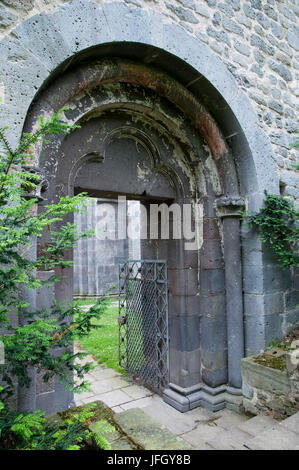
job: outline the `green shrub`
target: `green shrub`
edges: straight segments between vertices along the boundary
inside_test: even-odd
[[[80,434],[82,426],[80,422],[68,423],[66,429],[49,432],[42,414],[38,411],[30,414],[10,412],[6,405],[8,400],[14,393],[14,383],[28,387],[30,383],[28,367],[36,367],[45,382],[55,376],[59,376],[61,382],[75,391],[87,390],[88,385],[84,380],[84,374],[93,367],[91,363],[81,364],[75,359],[84,357],[84,352],[74,354],[70,346],[74,340],[82,338],[95,327],[91,319],[101,317],[109,302],[108,295],[103,295],[88,312],[81,310],[79,303],[54,302],[50,309],[31,311],[29,304],[19,296],[20,287],[35,290],[60,281],[62,276],[54,275],[47,281],[36,278],[36,270],[54,271],[58,267],[63,269],[73,264],[65,258],[65,251],[75,246],[79,238],[93,235],[91,231],[77,235],[75,224],[63,223],[66,214],[84,210],[89,202],[84,193],[73,198],[63,197],[55,204],[44,205],[41,213],[36,214],[34,210],[37,202],[35,195],[42,178],[25,168],[30,162],[35,145],[41,142],[46,142],[45,137],[55,134],[69,134],[76,126],[70,126],[61,120],[62,110],[49,119],[40,118],[38,130],[32,134],[25,134],[15,150],[11,148],[6,135],[6,128],[0,129],[0,324],[1,340],[5,345],[5,364],[0,366],[0,383],[3,385],[0,390],[0,438],[7,443],[11,439],[17,448],[32,448],[32,442],[39,448],[53,448],[60,449],[75,445],[73,437],[77,436],[76,442],[80,442]],[[49,241],[36,259],[27,257],[26,252],[34,240],[42,238],[45,231],[50,233]],[[13,324],[12,317],[17,312],[19,325]],[[73,384],[73,372],[79,379]]]

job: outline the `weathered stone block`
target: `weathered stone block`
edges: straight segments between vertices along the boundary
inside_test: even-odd
[[[249,56],[250,54],[250,50],[246,44],[242,43],[241,43],[238,41],[234,41],[234,46],[237,51],[246,56]]]
[[[256,363],[252,357],[248,357],[243,359],[242,360],[242,375],[244,382],[248,385],[258,389],[287,395],[290,391],[290,381],[286,371],[282,371],[277,369],[273,369]]]
[[[169,306],[169,315],[199,315],[199,295],[184,296],[178,295],[172,295],[170,294],[168,298]]]
[[[171,347],[177,350],[182,351],[191,351],[199,348],[200,344],[200,321],[198,315],[192,315],[182,316],[184,315],[174,316],[172,315],[169,319],[169,333],[171,340]]]
[[[222,22],[224,29],[228,31],[236,34],[243,37],[244,33],[243,34],[243,29],[236,23],[232,20],[227,18],[224,18]]]
[[[171,295],[196,295],[199,288],[198,284],[198,280],[197,269],[191,268],[185,269],[168,269],[168,279],[169,291]]]
[[[207,34],[212,37],[219,41],[226,43],[229,47],[231,44],[228,34],[224,31],[218,31],[213,28],[210,26],[208,26],[207,29]]]
[[[17,26],[14,30],[14,34],[24,46],[28,50],[47,66],[48,70],[52,70],[66,60],[71,54],[71,50],[68,43],[62,35],[59,29],[50,19],[48,15],[43,13],[39,15],[36,15]]]
[[[188,10],[178,6],[166,2],[166,6],[175,14],[183,21],[194,24],[198,23],[198,20],[192,12],[193,11]]]
[[[268,18],[260,12],[259,11],[256,15],[256,19],[261,26],[265,29],[269,29],[270,27],[270,22]]]
[[[18,16],[14,14],[2,5],[0,5],[0,29],[10,26],[17,21],[18,17]]]
[[[214,317],[219,315],[220,316],[224,315],[225,311],[225,297],[222,293],[217,295],[209,296],[200,296],[200,315],[211,319],[212,321]]]
[[[259,10],[262,10],[262,0],[250,0],[250,1],[252,8]]]
[[[261,294],[262,294],[264,290],[263,285],[263,270],[262,266],[247,265],[243,265],[243,288],[246,293]]]
[[[212,351],[216,352],[223,351],[224,355],[227,348],[227,338],[225,328],[226,322],[225,315],[219,315],[217,316],[209,316],[201,317],[200,320],[201,345],[202,351]]]
[[[267,4],[268,5],[264,5],[264,11],[266,15],[276,21],[277,19],[277,14],[275,10],[269,5]]]
[[[219,226],[219,219],[217,218],[210,218],[208,217],[204,219],[203,224],[203,238],[206,239],[220,239]]]
[[[218,269],[223,267],[223,258],[220,241],[212,239],[204,240],[201,251],[201,260],[200,264],[202,269]]]
[[[285,302],[286,308],[287,310],[291,310],[295,308],[299,303],[299,291],[294,291],[286,294],[285,295]],[[299,311],[298,313],[298,319],[299,317]]]
[[[246,3],[243,4],[243,9],[246,16],[252,19],[255,19],[255,12],[252,8],[251,6]]]
[[[195,11],[201,15],[202,16],[208,18],[210,17],[210,14],[208,10],[205,6],[200,3],[197,2]]]
[[[204,368],[202,370],[202,381],[211,387],[216,387],[226,382],[227,380],[227,369],[215,369],[211,370]]]
[[[220,269],[210,269],[206,270],[200,270],[200,293],[203,295],[207,295],[220,293],[225,291],[225,285],[224,270]]]
[[[273,35],[278,39],[282,39],[283,35],[283,30],[281,26],[277,23],[275,22],[271,22],[271,30]]]
[[[253,34],[251,36],[251,45],[254,46],[258,47],[260,49],[265,53],[269,55],[273,55],[275,51],[273,47],[267,44],[260,36],[255,36],[257,35]]]
[[[268,62],[269,66],[272,70],[280,75],[283,79],[287,81],[291,81],[292,79],[292,75],[290,71],[287,67],[282,64],[278,63],[271,59],[269,59]]]
[[[240,0],[226,0],[226,3],[230,4],[235,11],[239,11],[241,7],[241,5]]]
[[[11,7],[18,9],[30,10],[33,8],[34,4],[34,0],[2,0],[2,4],[3,3],[8,6]]]
[[[232,8],[228,5],[223,3],[218,3],[218,9],[224,13],[227,17],[232,18],[234,16],[234,12]]]

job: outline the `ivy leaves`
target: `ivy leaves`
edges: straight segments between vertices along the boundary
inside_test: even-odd
[[[249,225],[256,227],[261,235],[262,242],[267,243],[273,251],[278,257],[279,262],[283,268],[290,267],[299,267],[299,257],[298,244],[299,236],[298,211],[291,200],[280,196],[268,194],[265,190],[265,207],[255,214],[248,212],[243,214],[243,218],[248,218]]]

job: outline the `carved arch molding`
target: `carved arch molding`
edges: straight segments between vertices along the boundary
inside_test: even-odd
[[[183,86],[164,72],[136,62],[115,58],[110,58],[81,65],[63,74],[44,89],[31,106],[24,128],[29,131],[36,126],[38,115],[49,116],[64,106],[68,106],[64,113],[65,121],[82,126],[67,136],[53,136],[49,145],[36,149],[35,167],[39,168],[47,181],[42,194],[47,201],[54,200],[59,196],[83,189],[95,196],[126,194],[142,199],[145,191],[147,199],[175,201],[181,204],[199,202],[203,208],[203,243],[199,252],[185,251],[181,241],[148,243],[143,248],[144,258],[148,253],[152,257],[169,258],[170,360],[170,383],[164,394],[164,399],[182,412],[201,404],[216,410],[227,405],[239,407],[241,391],[241,359],[244,355],[240,236],[240,226],[237,212],[244,203],[240,194],[236,169],[232,155],[219,127],[207,109]],[[125,165],[121,152],[117,153],[117,145],[120,141],[124,145],[135,145],[135,151]],[[65,298],[66,292],[72,293],[72,275],[70,274],[57,291],[55,296]],[[142,159],[144,172],[133,174]],[[113,146],[112,156],[108,153]]]

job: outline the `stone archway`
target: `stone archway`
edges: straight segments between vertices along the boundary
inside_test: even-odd
[[[150,180],[133,176],[140,158],[137,154],[132,166],[128,165],[127,173],[130,183],[128,187],[122,181],[124,169],[122,158],[110,161],[110,171],[105,155],[111,142],[121,139],[139,141],[150,158],[151,184],[147,197],[172,199],[180,205],[199,202],[203,208],[203,243],[199,251],[185,252],[183,241],[151,241],[143,247],[143,257],[159,259],[161,251],[169,261],[170,297],[170,383],[164,399],[183,412],[202,403],[217,410],[225,405],[228,395],[230,404],[238,401],[241,383],[240,361],[244,354],[239,220],[235,213],[243,204],[232,156],[219,128],[208,112],[189,91],[165,73],[144,65],[119,59],[108,59],[77,67],[60,77],[42,93],[32,107],[26,125],[28,130],[35,126],[39,114],[50,115],[66,104],[70,107],[64,114],[68,122],[81,124],[81,129],[66,137],[57,136],[51,140],[51,145],[36,152],[36,163],[43,171],[48,182],[48,188],[45,194],[47,201],[54,200],[60,195],[72,194],[77,186],[92,193],[107,191],[141,197]],[[70,272],[69,278],[59,285],[55,292],[58,299],[72,296],[72,277]],[[163,177],[171,185],[172,195],[163,186]]]
[[[208,237],[206,256],[208,261],[211,251],[208,247],[220,243],[220,238],[214,238],[213,225],[216,218],[223,226],[224,257],[226,268],[226,306],[221,311],[227,315],[229,331],[229,350],[228,359],[230,376],[209,374],[210,366],[217,354],[207,342],[202,348],[201,355],[206,361],[206,385],[187,383],[184,364],[192,362],[188,354],[182,355],[180,382],[172,384],[167,399],[183,410],[204,402],[215,409],[224,405],[225,400],[231,401],[234,393],[240,394],[240,359],[243,353],[243,329],[239,223],[234,214],[246,198],[249,210],[257,209],[262,203],[264,189],[277,194],[279,185],[270,143],[258,125],[256,115],[248,99],[240,89],[223,63],[206,47],[177,25],[164,23],[162,16],[150,9],[143,10],[117,2],[106,4],[101,7],[89,0],[81,0],[68,3],[47,14],[37,15],[25,21],[12,31],[13,35],[0,41],[0,54],[3,64],[2,79],[6,87],[6,99],[1,119],[11,127],[10,140],[13,145],[23,130],[32,129],[37,114],[47,115],[81,94],[86,89],[102,82],[96,68],[89,75],[82,72],[82,63],[89,65],[96,59],[122,57],[127,66],[122,69],[123,77],[116,77],[121,62],[110,62],[111,66],[101,69],[107,85],[122,83],[144,88],[172,103],[178,111],[187,114],[195,132],[189,132],[186,146],[184,118],[180,121],[164,115],[162,105],[159,118],[163,127],[167,123],[169,133],[176,136],[184,153],[196,145],[198,131],[203,147],[207,150],[206,171],[201,180],[209,182],[210,187],[204,202],[208,221],[205,229]],[[252,240],[244,238],[243,245],[246,252],[243,262],[243,298],[246,303],[248,281],[253,265],[255,278],[261,289],[259,311],[245,322],[245,343],[247,353],[256,352],[265,346],[268,324],[265,318],[265,307],[263,301],[264,268],[263,255],[259,240],[255,238],[253,251]],[[51,93],[55,78],[65,77],[64,73],[69,73],[66,95]],[[209,291],[211,299],[202,303],[201,309],[219,294],[211,291],[211,283],[218,281],[207,278],[202,284]],[[72,108],[66,115],[66,119],[82,119]],[[219,325],[205,319],[207,329],[219,331]],[[146,64],[150,64],[157,73],[148,80]],[[57,150],[53,146],[53,154],[43,153],[49,163]],[[12,60],[17,57],[21,58],[22,68]],[[195,152],[187,164],[192,168]],[[166,71],[168,77],[165,83],[161,77]],[[214,335],[201,335],[206,341]],[[186,329],[183,322],[177,332]],[[134,61],[134,68],[130,67],[128,60]],[[179,334],[178,343],[184,338],[190,339]],[[73,73],[80,66],[81,72]],[[207,263],[206,271],[212,271]],[[192,331],[191,319],[188,327]],[[177,82],[173,90],[171,84]],[[27,112],[35,99],[33,107]],[[111,108],[113,103],[106,102]]]

